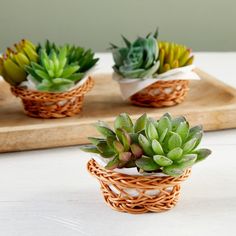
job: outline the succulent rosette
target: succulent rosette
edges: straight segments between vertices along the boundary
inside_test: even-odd
[[[125,43],[126,47],[119,47],[111,43],[111,48],[113,57],[115,64],[113,67],[114,71],[126,78],[146,78],[154,75],[157,71],[160,63],[158,59],[159,53],[159,48],[157,42],[157,32],[154,34],[150,34],[145,37],[139,37],[133,42],[131,42],[123,36],[122,37]]]
[[[163,173],[170,176],[179,176],[184,173],[185,169],[190,168],[195,164],[205,159],[212,152],[208,149],[197,149],[200,143],[203,135],[203,130],[201,126],[196,126],[191,128],[189,124],[185,118],[181,116],[176,118],[171,117],[168,113],[164,115],[158,120],[151,119],[145,114],[138,118],[134,124],[128,114],[124,113],[115,118],[114,129],[111,129],[105,122],[98,122],[96,125],[97,130],[104,137],[100,138],[90,137],[89,139],[92,144],[82,147],[81,149],[87,152],[95,153],[109,160],[105,167],[106,169],[125,168],[131,168],[136,167],[139,172]]]

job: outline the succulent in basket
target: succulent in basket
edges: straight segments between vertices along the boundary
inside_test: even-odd
[[[191,49],[187,48],[186,46],[168,42],[162,42],[158,41],[159,49],[159,57],[160,65],[158,70],[158,74],[160,74],[170,70],[173,69],[185,66],[190,65],[193,63],[194,57],[191,53]]]
[[[159,67],[159,59],[158,61],[159,50],[157,42],[157,31],[153,34],[149,34],[145,37],[139,37],[132,43],[123,36],[124,41],[126,46],[124,47],[119,47],[111,43],[111,48],[113,57],[115,64],[113,67],[114,71],[124,77],[129,78],[146,78],[154,75],[157,71]]]
[[[27,73],[25,70],[25,66],[29,65],[31,61],[32,62],[37,62],[38,60],[38,55],[36,51],[36,45],[34,45],[31,41],[24,39],[19,42],[15,44],[13,48],[8,48],[0,59],[0,73],[3,77],[10,85],[15,86],[19,85],[21,82],[25,81],[27,77]]]
[[[125,112],[116,118],[114,124],[114,129],[109,128],[108,125],[103,122],[98,122],[96,125],[97,130],[104,137],[100,138],[90,137],[89,139],[92,144],[81,148],[85,151],[99,154],[102,158],[107,158],[109,161],[105,168],[108,169],[137,167],[140,172],[163,173],[170,176],[179,176],[184,173],[185,169],[189,168],[200,161],[204,160],[212,152],[208,149],[196,149],[202,140],[203,131],[201,126],[190,127],[186,119],[182,117],[173,118],[168,114],[163,115],[158,121],[150,118],[145,114],[138,118],[134,124],[129,116]]]
[[[26,66],[26,70],[31,76],[31,78],[36,85],[37,90],[41,91],[52,92],[61,92],[66,91],[72,87],[80,80],[84,77],[85,73],[89,69],[94,66],[98,59],[94,59],[94,54],[90,50],[86,51],[80,47],[71,46],[67,45],[63,47],[58,47],[53,43],[47,41],[44,47],[38,46],[37,50],[39,54],[39,59],[38,63],[34,62],[31,62],[30,65]]]

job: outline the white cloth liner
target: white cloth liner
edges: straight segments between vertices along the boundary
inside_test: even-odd
[[[193,70],[195,67],[195,65],[191,65],[183,67],[182,67],[170,70],[162,74],[158,75],[154,78],[146,78],[142,79],[134,78],[124,78],[120,75],[115,72],[114,72],[112,76],[114,80],[118,82],[120,87],[121,93],[124,100],[128,99],[131,96],[145,88],[154,83],[158,81],[180,80],[200,80],[200,78]]]

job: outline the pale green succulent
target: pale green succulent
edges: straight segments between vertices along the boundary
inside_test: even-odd
[[[94,54],[89,50],[86,51],[82,48],[69,45],[57,46],[53,43],[47,40],[44,46],[38,45],[37,50],[39,57],[38,62],[31,61],[30,64],[25,67],[26,71],[31,75],[32,79],[36,86],[37,90],[48,92],[64,92],[72,87],[80,80],[84,77],[86,71],[87,71],[95,65],[98,59],[94,58]]]
[[[89,138],[92,144],[81,148],[83,150],[89,152],[96,153],[110,160],[106,167],[107,169],[137,167],[140,172],[161,172],[171,176],[178,176],[182,174],[186,168],[190,168],[194,164],[205,159],[212,152],[208,149],[197,149],[203,134],[202,126],[197,126],[190,128],[188,123],[184,117],[173,118],[168,114],[163,115],[158,121],[150,118],[145,114],[138,118],[134,125],[130,117],[125,113],[118,115],[114,123],[114,130],[110,129],[104,122],[99,122],[96,126],[97,130],[103,135],[103,138]]]
[[[113,67],[114,71],[126,78],[145,78],[150,77],[156,74],[160,64],[158,59],[159,51],[157,40],[157,32],[154,34],[150,34],[145,37],[139,37],[133,42],[128,41],[125,37],[122,37],[127,47],[119,47],[111,43],[111,48],[113,57],[115,64]]]

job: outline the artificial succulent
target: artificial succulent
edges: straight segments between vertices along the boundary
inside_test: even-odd
[[[124,168],[137,167],[140,172],[160,172],[172,176],[178,176],[182,174],[186,168],[190,168],[194,164],[205,159],[212,152],[208,149],[197,149],[198,146],[202,138],[203,132],[201,125],[190,128],[189,124],[184,117],[172,118],[168,113],[164,115],[158,120],[151,119],[145,114],[138,118],[134,124],[129,116],[125,112],[116,118],[114,124],[114,130],[110,128],[105,122],[98,122],[96,125],[97,130],[104,137],[100,138],[89,137],[89,139],[92,145],[88,145],[81,148],[82,150],[98,154],[104,158],[108,158],[109,161],[105,168],[107,169]]]
[[[193,63],[194,57],[191,53],[191,49],[187,48],[186,46],[168,42],[158,42],[159,48],[159,57],[160,65],[158,70],[158,74],[160,74],[175,68],[191,65]]]
[[[28,40],[24,39],[21,40],[21,41],[15,44],[13,48],[8,48],[0,59],[0,73],[6,82],[13,86],[17,86],[18,85],[22,82],[26,80],[27,76],[27,71],[26,73],[25,67],[31,63],[29,62],[37,62],[38,58],[38,55],[36,51],[36,47],[33,43]]]
[[[30,74],[33,80],[36,85],[37,90],[49,92],[62,92],[66,91],[75,85],[78,81],[82,79],[86,71],[93,67],[98,60],[99,59],[94,59],[94,54],[90,50],[86,51],[82,48],[68,45],[62,46],[57,46],[53,43],[46,41],[44,46],[38,45],[37,50],[39,55],[39,59],[38,63],[32,62],[26,67],[26,71]]]
[[[113,57],[115,64],[113,67],[114,71],[121,75],[122,77],[129,78],[147,78],[154,75],[157,71],[159,67],[159,63],[158,56],[159,50],[157,42],[157,31],[153,34],[149,34],[145,37],[139,37],[132,43],[123,36],[122,37],[125,43],[126,47],[119,47],[111,43],[111,49]]]

